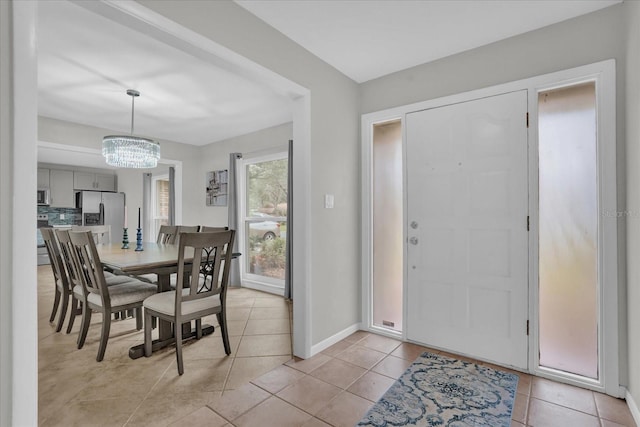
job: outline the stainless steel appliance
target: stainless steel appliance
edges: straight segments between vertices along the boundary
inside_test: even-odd
[[[76,207],[82,209],[82,225],[110,225],[112,242],[113,243],[122,241],[122,237],[124,224],[125,198],[125,193],[82,191],[76,193]]]
[[[38,189],[37,190],[37,204],[40,205],[47,205],[47,207],[50,203],[50,190],[47,188],[40,188]]]

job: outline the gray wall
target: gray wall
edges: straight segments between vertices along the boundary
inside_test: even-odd
[[[311,154],[310,183],[311,213],[310,217],[311,263],[306,267],[311,276],[311,343],[316,344],[360,321],[360,254],[359,223],[360,211],[359,106],[359,86],[354,82],[236,4],[229,1],[164,1],[140,0],[141,4],[263,66],[309,89],[311,93]],[[325,193],[335,194],[335,209],[323,209],[323,197]]]
[[[627,255],[629,260],[627,278],[628,291],[627,296],[628,318],[628,345],[629,375],[628,388],[636,404],[640,404],[640,270],[640,212],[640,194],[637,183],[640,182],[640,169],[639,165],[640,153],[640,2],[627,2],[625,11],[627,36],[626,99],[626,137],[627,193],[627,209],[630,215],[626,216],[627,224]]]

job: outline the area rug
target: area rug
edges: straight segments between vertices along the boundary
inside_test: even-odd
[[[388,427],[395,426],[440,426],[461,427],[466,426],[509,427],[518,381],[518,375],[467,362],[426,352],[418,358],[367,413],[357,425],[362,426]]]

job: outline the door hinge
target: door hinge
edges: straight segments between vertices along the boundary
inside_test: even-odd
[[[527,111],[526,116],[526,127],[529,128],[529,114]]]
[[[526,323],[526,335],[529,336],[529,320],[527,320]]]
[[[527,231],[530,231],[530,216],[527,216],[526,221]]]

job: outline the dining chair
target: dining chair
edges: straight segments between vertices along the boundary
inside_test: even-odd
[[[182,233],[194,233],[199,231],[200,227],[201,226],[195,225],[197,226],[188,226],[180,225],[175,227],[177,227],[177,236],[175,241],[174,244],[178,244],[179,242],[181,232]]]
[[[161,225],[158,234],[156,242],[159,244],[174,244],[177,237],[178,230],[178,226],[165,225]]]
[[[93,236],[90,231],[85,232],[69,232],[76,277],[80,278],[81,287],[74,287],[74,294],[82,300],[82,324],[78,344],[78,349],[83,347],[89,328],[92,312],[97,311],[102,313],[102,325],[100,343],[96,360],[102,361],[105,353],[110,331],[112,314],[132,309],[136,309],[136,326],[138,330],[142,329],[142,304],[145,299],[157,292],[157,286],[126,276],[115,276],[119,280],[125,280],[124,282],[108,286]]]
[[[57,240],[53,228],[39,228],[43,238],[53,272],[55,284],[55,290],[54,303],[51,315],[49,321],[53,322],[59,307],[60,308],[58,320],[56,326],[56,333],[61,330],[66,314],[69,302],[69,298],[72,294],[72,288],[62,258]]]
[[[90,231],[93,237],[96,244],[105,244],[112,243],[111,236],[111,225],[100,225],[96,226],[72,226],[70,230],[75,232],[84,231]]]
[[[221,232],[229,230],[229,228],[227,227],[220,227],[204,226],[200,226],[200,232]]]
[[[196,338],[200,339],[202,335],[201,320],[204,316],[216,314],[220,328],[224,347],[227,355],[231,353],[227,328],[226,313],[226,296],[235,230],[230,230],[225,232],[213,233],[183,233],[180,238],[178,256],[177,290],[150,295],[144,302],[144,323],[145,357],[151,356],[152,350],[151,327],[153,318],[161,318],[178,326],[196,319]],[[182,353],[182,327],[174,326],[177,365],[180,376],[184,373]],[[203,283],[199,279],[201,274],[204,278]],[[184,273],[190,270],[190,274]]]
[[[189,232],[198,232],[200,226],[172,226],[162,225],[158,233],[157,240],[157,244],[178,244],[180,233]],[[135,277],[140,280],[151,283],[157,284],[158,279],[156,274],[148,273],[149,274],[136,275]],[[172,289],[175,289],[177,281],[176,274],[172,273],[170,276],[170,282]]]
[[[75,262],[72,254],[73,250],[72,248],[68,229],[56,229],[55,233],[59,246],[62,261],[66,271],[70,289],[71,303],[70,317],[66,332],[68,335],[71,331],[75,321],[75,317],[82,314],[82,302],[84,299],[83,295],[80,291],[76,296],[76,291],[82,290],[80,278],[76,275],[76,271],[73,263]],[[108,286],[111,286],[127,282],[130,278],[127,276],[117,275],[104,271],[104,275]],[[124,312],[116,316],[125,318]]]

